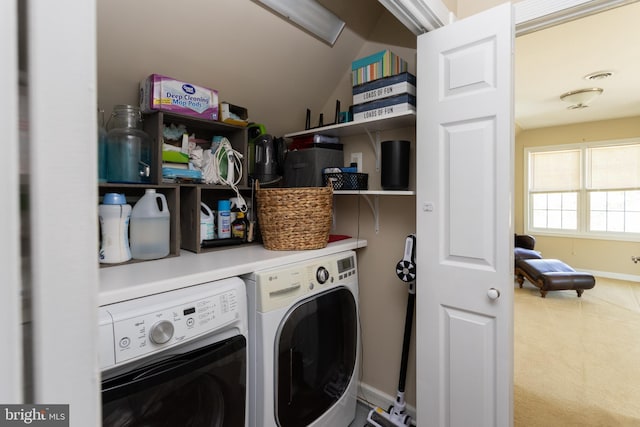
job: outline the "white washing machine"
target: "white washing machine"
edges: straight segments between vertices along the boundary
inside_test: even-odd
[[[292,264],[244,276],[247,287],[249,322],[249,426],[254,427],[299,427],[303,426],[324,427],[346,427],[355,419],[359,360],[358,278],[355,252],[350,251],[322,257],[305,262]]]
[[[102,375],[102,426],[107,427],[154,425],[204,427],[241,427],[247,425],[248,331],[246,289],[243,281],[236,277],[99,307],[100,364]]]

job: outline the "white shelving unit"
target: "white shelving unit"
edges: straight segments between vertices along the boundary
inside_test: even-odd
[[[410,111],[388,116],[380,119],[370,119],[353,122],[342,123],[309,129],[283,135],[287,138],[294,138],[319,133],[330,136],[349,136],[361,134],[367,134],[371,143],[375,156],[376,172],[380,172],[380,154],[381,150],[380,139],[380,132],[386,130],[406,127],[415,126],[416,122],[416,115],[415,111]],[[366,200],[373,214],[375,226],[375,232],[379,233],[379,196],[415,196],[415,191],[360,190],[338,190],[333,193],[339,195],[360,195]]]
[[[379,119],[375,118],[352,122],[342,123],[309,129],[284,135],[287,138],[291,138],[318,133],[330,136],[348,136],[360,134],[367,134],[371,143],[375,156],[376,172],[380,172],[380,132],[389,129],[415,126],[416,118],[415,110],[392,115]],[[410,192],[405,195],[414,195],[416,192]]]
[[[299,136],[303,136],[316,133],[320,133],[331,136],[347,136],[359,134],[366,132],[372,132],[404,127],[414,126],[416,122],[416,113],[413,111],[406,112],[390,115],[380,119],[373,118],[359,121],[342,123],[309,129],[302,131],[286,134],[285,137],[291,138]]]

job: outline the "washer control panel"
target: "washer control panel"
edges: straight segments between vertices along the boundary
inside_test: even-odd
[[[288,307],[293,301],[325,290],[329,287],[338,285],[357,280],[356,255],[353,251],[319,258],[303,263],[293,264],[275,269],[257,272],[253,275],[256,283],[256,304],[258,312],[266,312],[283,307]]]
[[[113,363],[118,364],[150,354],[187,341],[210,332],[220,330],[235,323],[246,316],[246,298],[243,281],[236,278],[240,282],[226,283],[222,281],[178,290],[102,307],[100,309],[100,317],[110,319],[112,337]],[[101,357],[101,368],[109,367],[108,362],[103,362]],[[106,323],[101,320],[101,336]]]

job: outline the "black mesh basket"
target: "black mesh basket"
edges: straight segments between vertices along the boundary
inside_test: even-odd
[[[340,173],[323,173],[324,184],[327,185],[330,181],[334,190],[368,190],[368,174],[362,173],[355,173],[344,172]]]

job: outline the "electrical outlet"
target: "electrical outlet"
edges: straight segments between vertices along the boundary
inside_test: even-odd
[[[350,163],[356,163],[357,165],[357,172],[360,173],[362,172],[362,168],[363,154],[360,152],[356,153],[351,153],[350,158]]]

